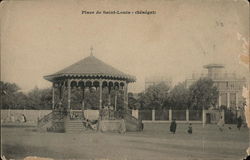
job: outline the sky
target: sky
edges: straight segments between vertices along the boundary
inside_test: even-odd
[[[239,62],[239,54],[246,54],[250,52],[244,43],[249,41],[249,4],[244,0],[211,0],[207,1],[197,0],[140,0],[136,1],[128,0],[116,0],[111,1],[103,0],[45,0],[41,1],[24,0],[20,1],[5,1],[1,3],[1,80],[18,84],[24,92],[36,87],[41,88],[51,87],[51,83],[45,80],[43,76],[54,73],[90,55],[90,49],[92,45],[94,56],[126,73],[136,76],[137,82],[130,85],[129,91],[138,92],[144,90],[144,77],[156,76],[172,77],[174,85],[183,81],[194,72],[205,72],[202,66],[211,63],[220,63],[225,65],[228,72],[235,72],[245,77],[249,76],[249,69]],[[156,11],[156,14],[147,15],[97,14],[82,14],[82,11],[98,11],[106,11]]]

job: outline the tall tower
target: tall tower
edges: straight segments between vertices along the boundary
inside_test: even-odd
[[[205,65],[204,68],[208,69],[208,77],[212,79],[217,79],[222,77],[222,70],[224,69],[224,65],[220,64],[207,64],[209,65]]]

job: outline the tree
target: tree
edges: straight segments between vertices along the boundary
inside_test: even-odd
[[[21,106],[20,105],[19,101],[23,100],[19,98],[24,97],[26,96],[24,94],[20,92],[20,88],[14,83],[11,83],[0,81],[1,93],[1,109],[16,109]]]
[[[170,87],[168,86],[164,83],[159,83],[159,84],[151,86],[147,89],[146,89],[145,93],[141,93],[140,95],[139,102],[142,106],[140,106],[144,109],[162,109],[164,102],[167,98]]]
[[[50,88],[40,89],[36,87],[35,88],[31,90],[28,94],[26,104],[26,108],[29,109],[51,109],[52,103],[52,90]]]
[[[184,83],[180,83],[174,87],[170,92],[168,98],[165,102],[164,107],[168,109],[187,109],[189,107],[190,103],[189,95],[189,91],[186,87]]]
[[[216,86],[214,86],[214,84],[212,80],[208,78],[202,78],[200,79],[190,86],[189,91],[190,89],[190,94],[191,106],[189,106],[193,109],[207,109],[212,106],[214,106],[217,104],[218,98],[218,90]]]

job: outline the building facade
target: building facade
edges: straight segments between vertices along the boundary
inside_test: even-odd
[[[219,93],[218,101],[217,106],[218,108],[222,106],[224,106],[228,108],[232,108],[237,109],[240,107],[242,107],[244,102],[244,98],[242,96],[242,92],[243,86],[246,86],[246,79],[245,77],[241,77],[235,73],[229,73],[225,71],[225,66],[221,64],[209,64],[204,66],[205,69],[207,69],[207,74],[192,74],[192,78],[186,80],[186,86],[188,87],[200,78],[205,77],[211,78],[213,81],[215,86],[217,86]]]

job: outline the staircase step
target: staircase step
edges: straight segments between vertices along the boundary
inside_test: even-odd
[[[80,131],[85,129],[66,129],[66,131]]]
[[[74,129],[66,129],[66,132],[75,131],[84,131],[84,129],[72,130]]]
[[[84,128],[66,128],[66,130],[82,130]]]
[[[66,121],[70,123],[82,122],[83,121]]]
[[[77,132],[73,131],[75,132],[68,132],[67,130],[67,133],[82,133],[84,131]]]
[[[82,120],[70,120],[67,122],[82,122]]]
[[[66,132],[71,131],[83,131],[83,129],[79,130],[80,129],[77,130],[69,129],[67,130],[66,131]]]
[[[73,125],[79,125],[84,123],[68,123],[66,124]]]
[[[83,126],[83,124],[81,123],[79,124],[65,124],[68,126]]]
[[[65,126],[67,127],[80,128],[85,127],[83,126]]]
[[[65,129],[65,131],[68,133],[80,133],[85,131],[85,126],[84,128],[83,121],[81,120],[67,120],[65,126],[66,124]]]

